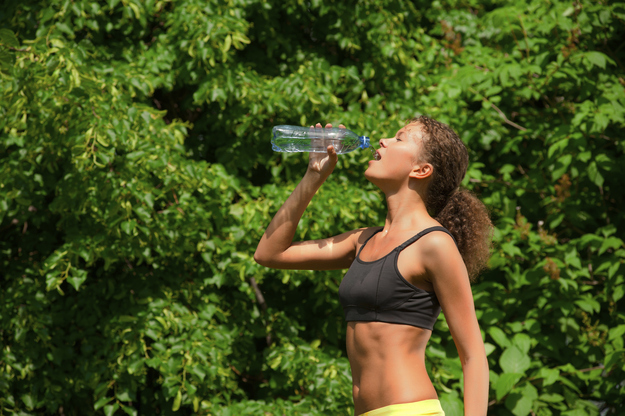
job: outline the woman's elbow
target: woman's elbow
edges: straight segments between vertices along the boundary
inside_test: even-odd
[[[275,262],[272,258],[272,257],[268,255],[263,253],[257,249],[253,257],[255,262],[260,265],[266,267],[275,268]]]
[[[459,351],[460,360],[462,365],[464,366],[467,364],[472,364],[485,365],[488,369],[488,362],[486,353],[484,348],[475,347],[477,348],[470,350],[461,352]]]
[[[263,256],[257,249],[253,257],[255,262],[260,265],[265,266],[267,260]]]

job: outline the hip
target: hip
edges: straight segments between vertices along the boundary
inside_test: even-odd
[[[360,416],[446,416],[439,401],[435,399],[431,399],[429,400],[425,400],[408,403],[395,404],[382,407],[360,414]]]
[[[353,375],[353,397],[355,409],[357,415],[373,409],[383,408],[400,403],[414,403],[435,401],[438,397],[433,385],[425,369],[419,365],[415,366],[404,365],[401,369],[391,366],[375,371],[370,367],[362,368]]]

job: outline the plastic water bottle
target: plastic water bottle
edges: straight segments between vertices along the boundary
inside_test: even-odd
[[[271,142],[273,150],[279,152],[313,152],[326,153],[329,145],[333,146],[337,154],[347,153],[360,148],[364,149],[370,146],[369,137],[359,135],[345,128],[315,128],[285,125],[273,126],[273,134]]]

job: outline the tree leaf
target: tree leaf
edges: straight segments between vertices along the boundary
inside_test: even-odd
[[[603,53],[595,51],[589,51],[584,55],[586,59],[596,66],[601,67],[599,68],[605,69],[606,65],[606,57]]]
[[[525,333],[519,333],[514,335],[512,342],[512,344],[518,348],[523,354],[528,354],[531,346],[531,337]]]
[[[33,410],[35,405],[35,403],[31,395],[29,394],[23,394],[21,397],[22,402],[23,402],[28,410]]]
[[[505,405],[515,416],[528,416],[532,410],[533,402],[538,396],[536,389],[529,383],[526,383],[524,387],[515,391],[506,398]]]
[[[108,397],[104,396],[97,400],[94,404],[94,410],[97,410],[101,408],[115,398],[111,397]]]
[[[505,333],[500,328],[493,326],[488,329],[488,333],[499,346],[503,348],[509,347],[511,344]]]
[[[543,386],[546,387],[554,383],[558,380],[560,372],[558,369],[554,369],[546,368],[541,368],[539,372],[539,377],[543,378]]]
[[[603,177],[598,170],[596,163],[596,162],[593,161],[588,165],[587,170],[589,177],[593,183],[595,183],[598,187],[602,187],[604,183],[604,179]]]
[[[117,403],[113,403],[115,404],[105,405],[103,409],[104,409],[105,416],[113,416],[118,409],[119,409],[119,404]]]
[[[509,373],[524,373],[529,367],[531,362],[529,356],[521,351],[515,346],[511,346],[505,350],[502,354],[500,358],[499,363],[504,372]]]
[[[182,395],[182,393],[180,389],[177,392],[173,402],[172,409],[174,412],[178,411],[181,405]]]
[[[508,394],[514,387],[518,381],[522,378],[523,374],[517,373],[505,373],[500,375],[495,385],[496,397],[498,401]]]
[[[82,269],[72,268],[70,272],[70,276],[68,276],[67,280],[72,286],[77,291],[78,291],[80,286],[86,281],[87,277],[87,271]]]
[[[10,30],[5,28],[1,28],[3,29],[0,29],[0,43],[13,48],[18,49],[20,46],[19,42],[13,31]]]

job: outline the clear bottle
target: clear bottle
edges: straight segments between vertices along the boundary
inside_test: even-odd
[[[345,128],[315,128],[285,125],[273,126],[272,145],[273,150],[279,152],[315,152],[326,153],[329,145],[333,146],[337,154],[347,153],[360,148],[364,149],[370,147],[369,137],[363,136],[359,136],[355,133]]]

